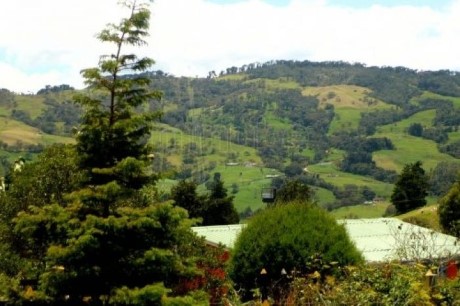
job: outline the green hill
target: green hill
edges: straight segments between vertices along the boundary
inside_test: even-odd
[[[401,67],[369,67],[341,62],[274,61],[262,64],[252,64],[230,69],[215,78],[194,78],[174,77],[161,72],[148,72],[153,88],[161,90],[165,94],[160,102],[152,102],[147,109],[160,111],[164,114],[151,136],[155,157],[153,168],[162,175],[162,192],[166,194],[175,181],[186,178],[194,179],[203,186],[215,172],[220,172],[228,190],[235,196],[235,205],[240,212],[250,209],[254,211],[264,205],[259,197],[261,189],[273,183],[273,177],[302,177],[316,190],[316,200],[322,206],[330,208],[364,203],[363,192],[374,195],[383,201],[371,212],[367,205],[345,214],[369,216],[380,215],[386,208],[395,177],[405,164],[421,160],[428,174],[441,162],[460,162],[460,75],[447,71],[420,72]],[[43,88],[37,95],[16,95],[5,89],[0,91],[0,139],[4,156],[9,159],[28,153],[30,158],[44,146],[57,142],[72,142],[80,111],[72,102],[73,90],[65,85]],[[420,125],[420,135],[414,135],[410,130]]]

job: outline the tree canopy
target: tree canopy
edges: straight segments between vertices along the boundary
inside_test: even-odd
[[[395,184],[391,197],[391,201],[399,213],[403,213],[425,205],[427,200],[425,198],[428,194],[428,179],[420,161],[414,163],[405,165]]]
[[[446,232],[456,236],[460,238],[460,182],[457,182],[452,185],[450,189],[444,197],[440,200],[438,209],[439,219],[441,225]]]

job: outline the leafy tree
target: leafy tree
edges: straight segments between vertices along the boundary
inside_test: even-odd
[[[430,192],[437,196],[445,195],[456,181],[458,180],[460,171],[460,164],[457,162],[445,161],[441,161],[443,162],[438,163],[434,169],[429,173],[429,178]]]
[[[298,163],[292,162],[292,163],[286,166],[284,170],[284,173],[289,177],[294,177],[302,174],[303,172],[304,167],[302,167],[302,165]]]
[[[438,209],[439,219],[441,225],[446,232],[456,236],[460,238],[460,183],[456,181],[446,195],[440,200]]]
[[[425,198],[428,194],[428,179],[420,161],[414,163],[405,165],[395,184],[391,197],[391,201],[399,213],[403,213],[425,205],[427,200]]]
[[[284,183],[276,192],[275,203],[288,203],[294,201],[309,202],[313,196],[313,192],[310,187],[306,184],[297,179],[292,179],[284,182]]]
[[[423,133],[424,129],[423,126],[419,123],[414,123],[410,125],[408,129],[408,134],[413,135],[411,136],[421,137]]]
[[[84,172],[79,169],[77,165],[77,154],[73,145],[55,144],[45,149],[38,157],[35,161],[25,163],[24,167],[19,171],[15,171],[11,173],[11,181],[8,187],[8,192],[3,195],[3,203],[2,220],[8,221],[15,217],[18,212],[22,210],[26,210],[30,205],[41,206],[54,202],[64,205],[65,201],[65,194],[75,190],[79,187],[85,176]]]
[[[288,271],[295,270],[301,273],[310,272],[306,270],[306,263],[317,254],[321,255],[322,259],[326,262],[336,261],[341,265],[362,263],[362,256],[351,241],[344,227],[337,224],[336,220],[325,211],[318,207],[300,202],[293,202],[286,205],[275,205],[253,216],[250,220],[237,239],[231,261],[231,276],[235,283],[245,291],[247,297],[250,290],[256,287],[255,281],[264,267],[272,281],[278,281],[281,276],[280,272],[284,269]]]

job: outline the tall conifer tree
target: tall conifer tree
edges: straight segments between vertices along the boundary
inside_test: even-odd
[[[146,57],[140,58],[131,53],[127,54],[122,53],[126,46],[141,46],[146,44],[145,39],[148,34],[150,12],[146,3],[138,3],[132,0],[128,0],[121,3],[131,11],[129,17],[123,19],[117,24],[110,24],[96,36],[103,42],[114,45],[114,53],[101,56],[98,67],[86,69],[81,71],[89,90],[75,97],[75,101],[83,107],[84,113],[81,126],[77,136],[77,150],[80,155],[81,167],[89,172],[89,187],[86,191],[86,203],[96,210],[100,209],[103,216],[108,216],[112,204],[119,201],[152,180],[152,175],[146,171],[151,150],[147,143],[153,120],[158,117],[158,113],[139,112],[139,108],[151,99],[160,99],[161,95],[160,91],[151,91],[148,86],[150,81],[147,77],[137,74],[125,78],[124,74],[144,72],[154,64],[153,59]]]

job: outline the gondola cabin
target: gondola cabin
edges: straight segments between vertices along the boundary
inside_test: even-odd
[[[261,195],[262,197],[262,202],[267,203],[272,203],[275,201],[276,195],[276,189],[274,188],[263,188],[262,191]]]

